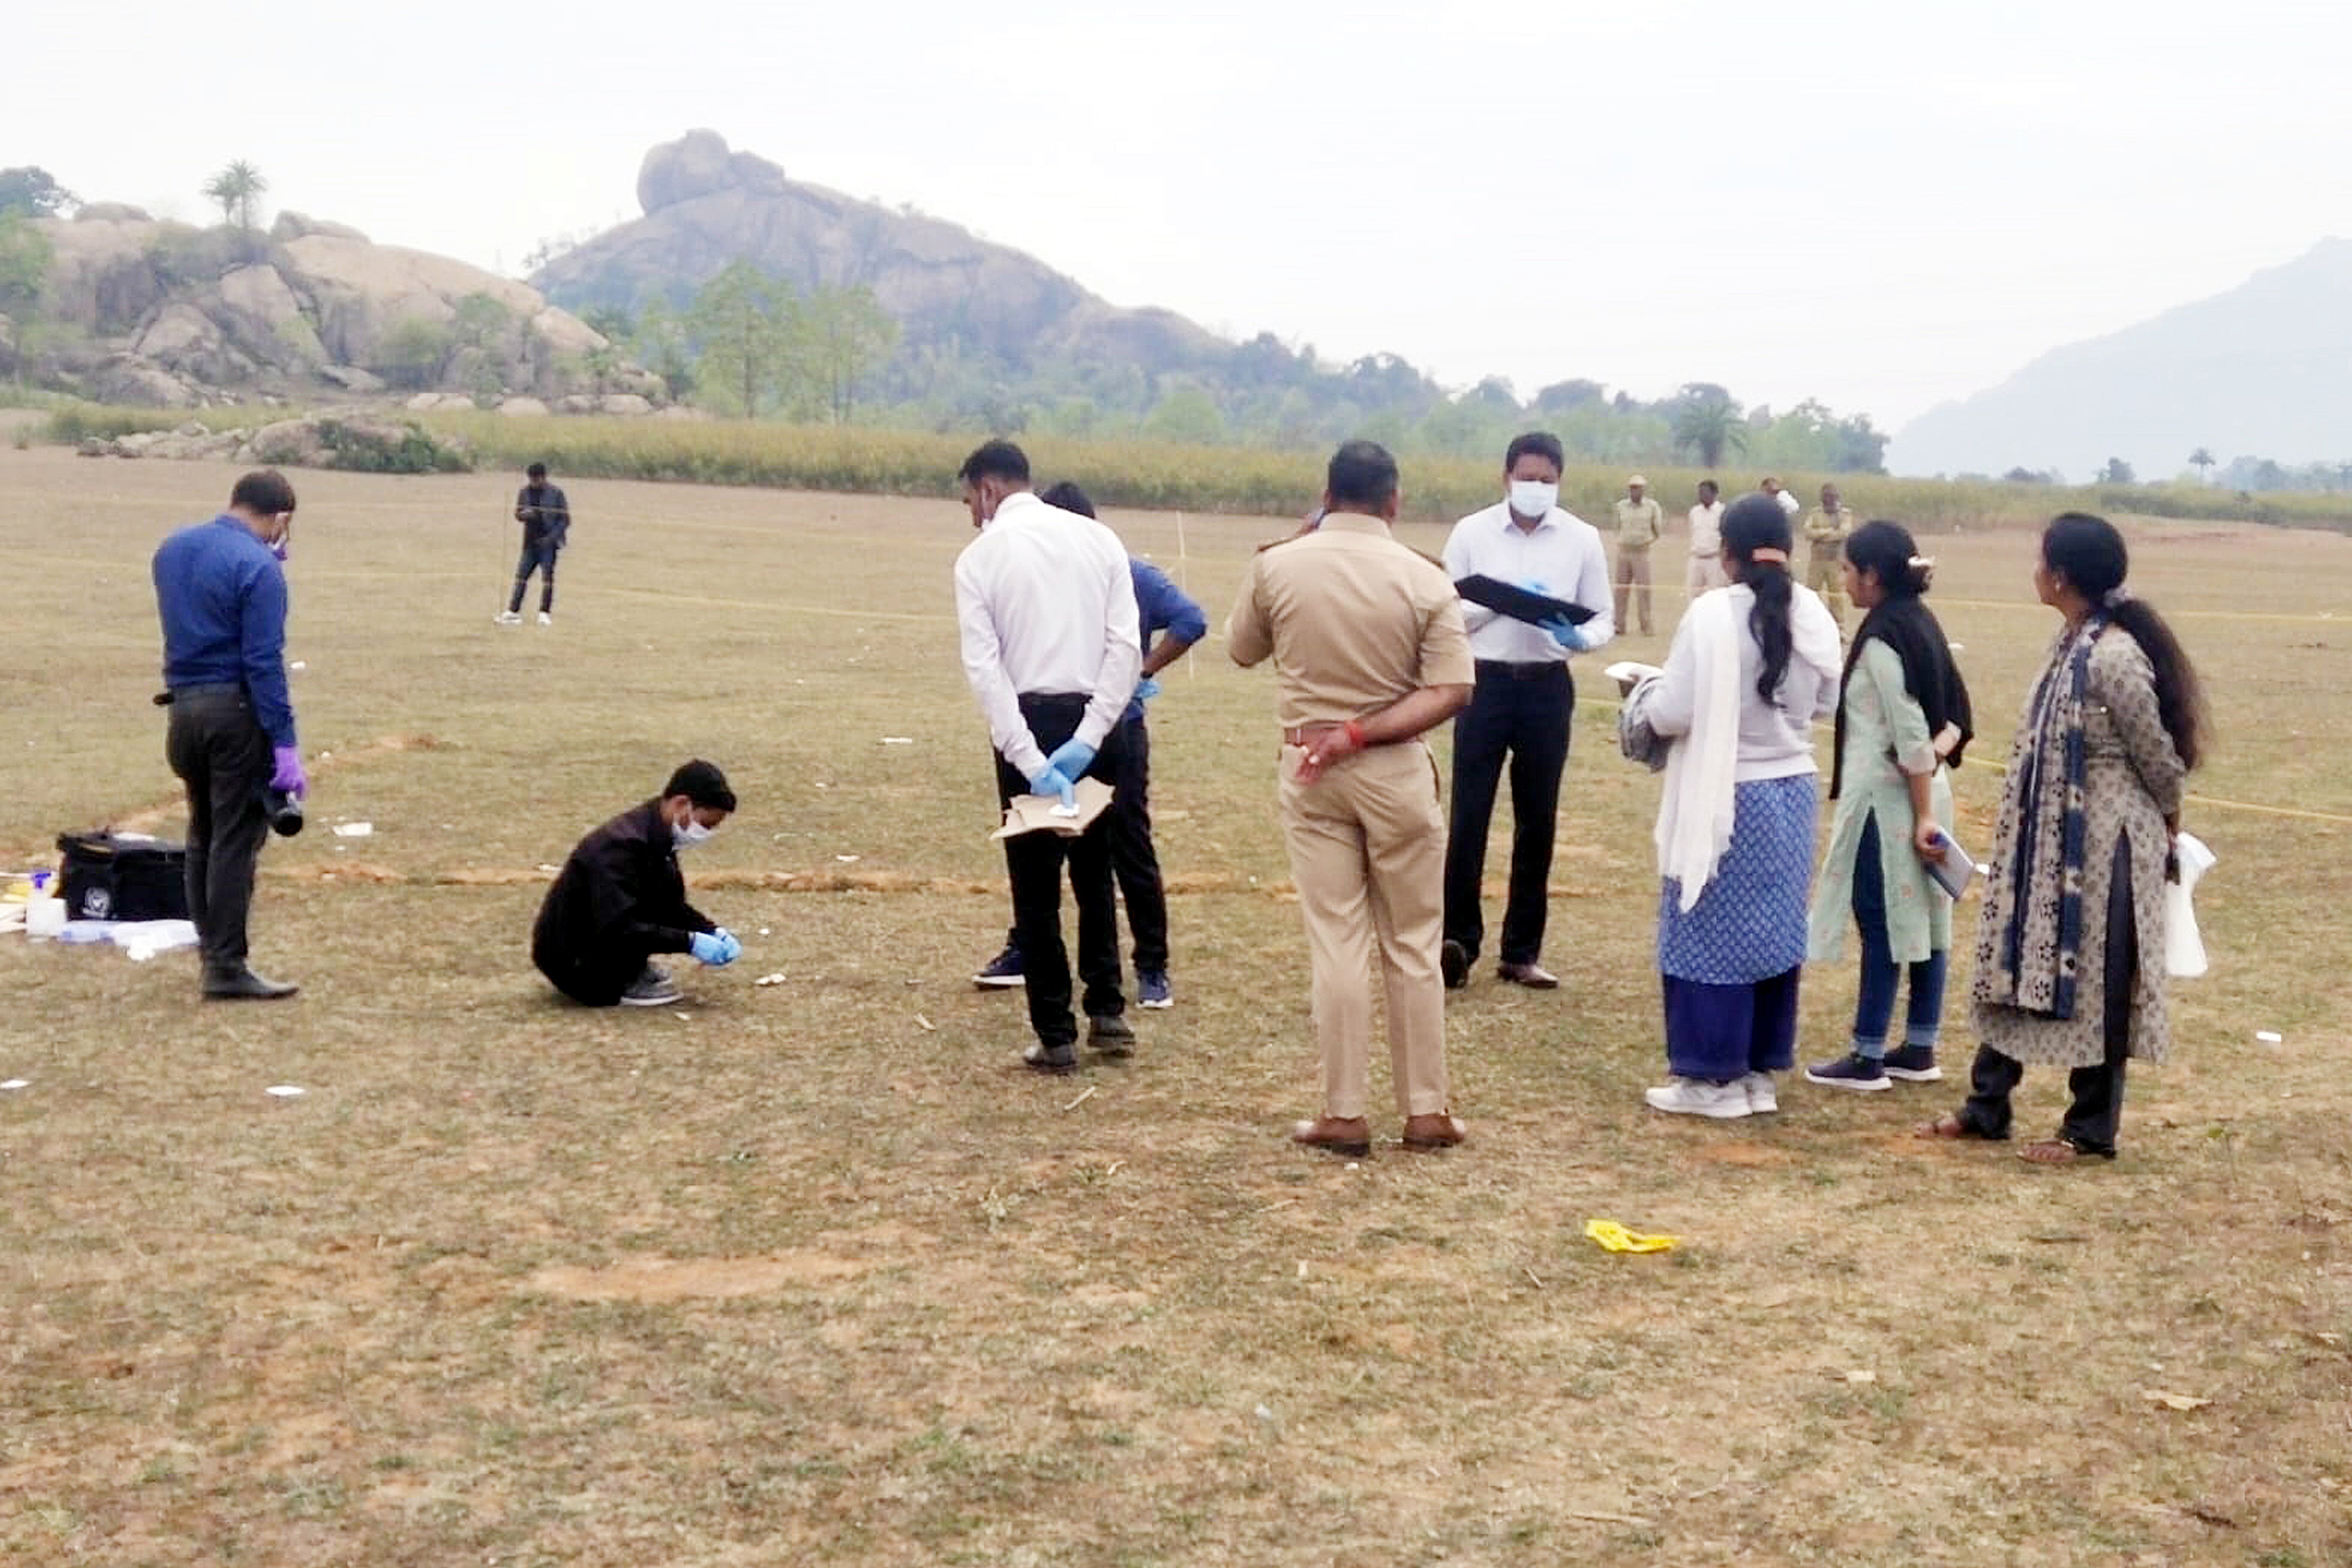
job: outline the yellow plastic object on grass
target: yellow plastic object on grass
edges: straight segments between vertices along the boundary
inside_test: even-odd
[[[1586,1222],[1584,1231],[1586,1237],[1612,1253],[1648,1253],[1667,1251],[1678,1245],[1680,1237],[1669,1235],[1650,1235],[1633,1232],[1614,1219],[1592,1218]]]

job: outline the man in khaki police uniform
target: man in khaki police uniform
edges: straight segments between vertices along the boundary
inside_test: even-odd
[[[1823,597],[1832,613],[1842,619],[1845,605],[1841,568],[1843,544],[1854,527],[1853,514],[1842,505],[1840,491],[1834,484],[1824,484],[1820,491],[1821,507],[1805,517],[1801,531],[1808,546],[1803,577],[1804,584]]]
[[[1646,479],[1637,473],[1627,480],[1627,495],[1614,502],[1617,558],[1614,577],[1614,624],[1622,632],[1629,627],[1627,617],[1629,589],[1638,585],[1638,609],[1641,630],[1643,635],[1653,635],[1651,549],[1663,533],[1663,512],[1658,503],[1646,496]]]
[[[1311,952],[1313,1015],[1326,1079],[1322,1115],[1293,1128],[1295,1142],[1357,1158],[1369,1154],[1368,1077],[1373,1005],[1368,982],[1376,939],[1384,979],[1394,1088],[1408,1150],[1435,1150],[1462,1142],[1465,1130],[1448,1111],[1440,951],[1446,835],[1434,760],[1421,736],[1469,702],[1475,677],[1459,597],[1443,568],[1392,539],[1400,496],[1395,459],[1375,443],[1349,441],[1330,459],[1321,526],[1260,551],[1242,588],[1227,629],[1231,656],[1244,668],[1274,658],[1283,742],[1278,795],[1286,844]]]

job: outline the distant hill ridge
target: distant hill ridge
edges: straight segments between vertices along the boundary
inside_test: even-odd
[[[2352,239],[2329,237],[2290,263],[2259,272],[2234,289],[2172,310],[2114,334],[2052,350],[1991,389],[1930,410],[1899,431],[1889,452],[1890,466],[1905,473],[1999,473],[2018,466],[2086,479],[2107,458],[2122,457],[2143,479],[2179,473],[2192,450],[2206,448],[2221,463],[2252,454],[2292,464],[2352,458]]]
[[[1055,354],[1136,362],[1156,371],[1214,370],[1237,352],[1235,346],[1170,310],[1117,309],[1036,258],[941,219],[892,208],[789,177],[778,164],[732,149],[716,131],[698,130],[647,152],[636,184],[642,216],[550,259],[530,280],[546,296],[577,312],[600,305],[636,310],[658,299],[673,304],[740,258],[803,287],[866,285],[899,324],[910,349],[932,345],[1019,365]]]

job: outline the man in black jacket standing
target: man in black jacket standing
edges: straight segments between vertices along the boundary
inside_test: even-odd
[[[648,960],[656,953],[687,952],[706,965],[725,965],[740,954],[740,942],[688,904],[677,850],[706,840],[736,807],[736,799],[719,767],[698,759],[679,766],[659,795],[617,816],[585,837],[573,850],[541,906],[532,935],[532,962],[558,990],[585,1005],[665,1005],[681,1000],[676,982]]]
[[[514,517],[523,525],[522,543],[509,607],[496,618],[499,625],[521,625],[520,608],[533,572],[543,574],[538,625],[551,626],[556,558],[567,540],[570,519],[568,502],[562,489],[548,482],[546,465],[534,461],[527,469],[527,483],[519,493]]]

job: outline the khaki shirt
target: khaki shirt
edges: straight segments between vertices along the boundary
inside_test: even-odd
[[[1637,503],[1629,497],[1621,498],[1613,503],[1617,542],[1621,550],[1646,550],[1663,535],[1663,513],[1659,502],[1646,496]]]
[[[1833,561],[1854,525],[1852,510],[1842,506],[1833,515],[1817,508],[1806,514],[1802,525],[1802,532],[1809,544],[1808,558],[1813,561]]]
[[[1316,530],[1264,549],[1254,558],[1226,628],[1229,650],[1236,664],[1251,667],[1272,656],[1277,670],[1277,721],[1286,729],[1361,719],[1425,687],[1474,684],[1475,677],[1458,594],[1444,569],[1393,539],[1387,525],[1375,516],[1334,511]]]

